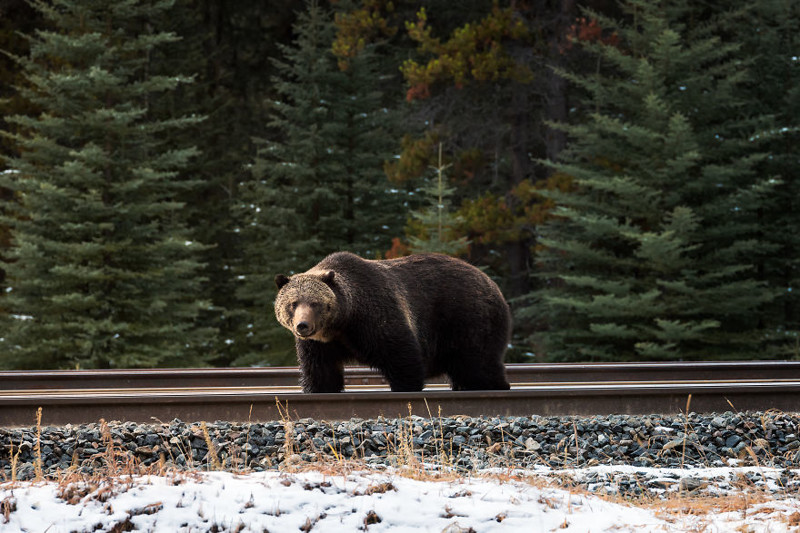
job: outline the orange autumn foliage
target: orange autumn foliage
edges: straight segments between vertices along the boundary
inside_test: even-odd
[[[387,16],[392,14],[395,8],[393,2],[382,0],[363,0],[361,7],[345,13],[335,13],[335,24],[337,28],[337,35],[332,46],[332,52],[339,58],[338,63],[339,68],[344,71],[349,67],[349,60],[354,57],[365,48],[366,44],[382,38],[391,38],[397,33],[398,27],[389,22]]]
[[[409,36],[418,43],[418,51],[434,57],[422,64],[410,58],[403,63],[401,70],[409,86],[406,96],[408,100],[429,98],[431,85],[440,81],[451,81],[458,89],[471,81],[481,82],[507,79],[528,83],[532,78],[532,71],[528,66],[517,61],[508,51],[506,41],[529,39],[529,31],[522,19],[516,16],[513,8],[501,8],[495,3],[490,14],[475,23],[467,23],[454,31],[446,42],[433,36],[433,31],[428,22],[428,16],[424,8],[417,13],[417,21],[406,21],[405,26]]]
[[[384,253],[386,259],[393,259],[405,256],[412,254],[407,243],[403,242],[399,237],[393,237],[392,240],[392,245],[390,249]]]
[[[472,242],[484,244],[511,242],[524,239],[526,233],[532,233],[534,227],[544,223],[550,217],[554,202],[540,194],[544,190],[555,190],[568,191],[573,187],[571,177],[562,173],[556,173],[548,178],[534,183],[530,180],[524,180],[504,196],[487,193],[476,199],[466,199],[457,213],[464,222],[463,233],[469,236]]]
[[[570,27],[567,34],[567,44],[566,49],[572,48],[573,43],[577,42],[594,43],[599,42],[603,44],[616,47],[619,43],[619,37],[616,31],[604,36],[604,30],[599,24],[596,18],[588,19],[584,17],[580,17]]]

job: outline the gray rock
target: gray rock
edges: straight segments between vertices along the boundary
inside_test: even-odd
[[[734,434],[734,435],[729,436],[725,441],[725,446],[728,447],[733,448],[737,446],[742,440],[739,436]]]

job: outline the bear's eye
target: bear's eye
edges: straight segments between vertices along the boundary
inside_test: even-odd
[[[290,308],[291,310],[295,310],[297,308],[298,304],[298,302],[297,301],[293,301],[292,303],[291,301]]]

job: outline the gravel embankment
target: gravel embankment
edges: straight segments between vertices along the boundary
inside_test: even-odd
[[[261,470],[307,462],[358,459],[370,465],[401,465],[423,462],[468,472],[488,468],[527,468],[544,465],[555,469],[607,465],[675,468],[705,466],[749,465],[784,469],[778,484],[784,488],[800,484],[800,474],[792,469],[800,465],[800,441],[797,415],[773,412],[728,413],[634,416],[620,415],[585,417],[461,417],[428,419],[415,416],[402,419],[349,420],[336,423],[303,419],[290,422],[246,423],[215,422],[206,424],[207,438],[201,423],[187,423],[177,420],[160,424],[118,423],[41,428],[40,444],[44,475],[71,470],[89,474],[107,468],[112,452],[116,465],[134,464],[159,468],[198,468],[221,467],[230,470]],[[0,428],[0,481],[12,478],[12,462],[16,462],[15,479],[32,479],[35,475],[37,428]],[[615,491],[639,493],[643,482],[634,475],[625,484],[616,480]],[[587,486],[598,481],[590,476],[579,483]],[[751,483],[759,484],[757,473]]]

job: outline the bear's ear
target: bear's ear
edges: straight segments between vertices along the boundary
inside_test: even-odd
[[[275,282],[278,289],[280,289],[290,281],[289,277],[286,276],[282,274],[279,274],[275,276]]]
[[[335,274],[333,270],[329,270],[331,271],[326,272],[321,278],[323,282],[329,285],[332,285],[334,278]]]

